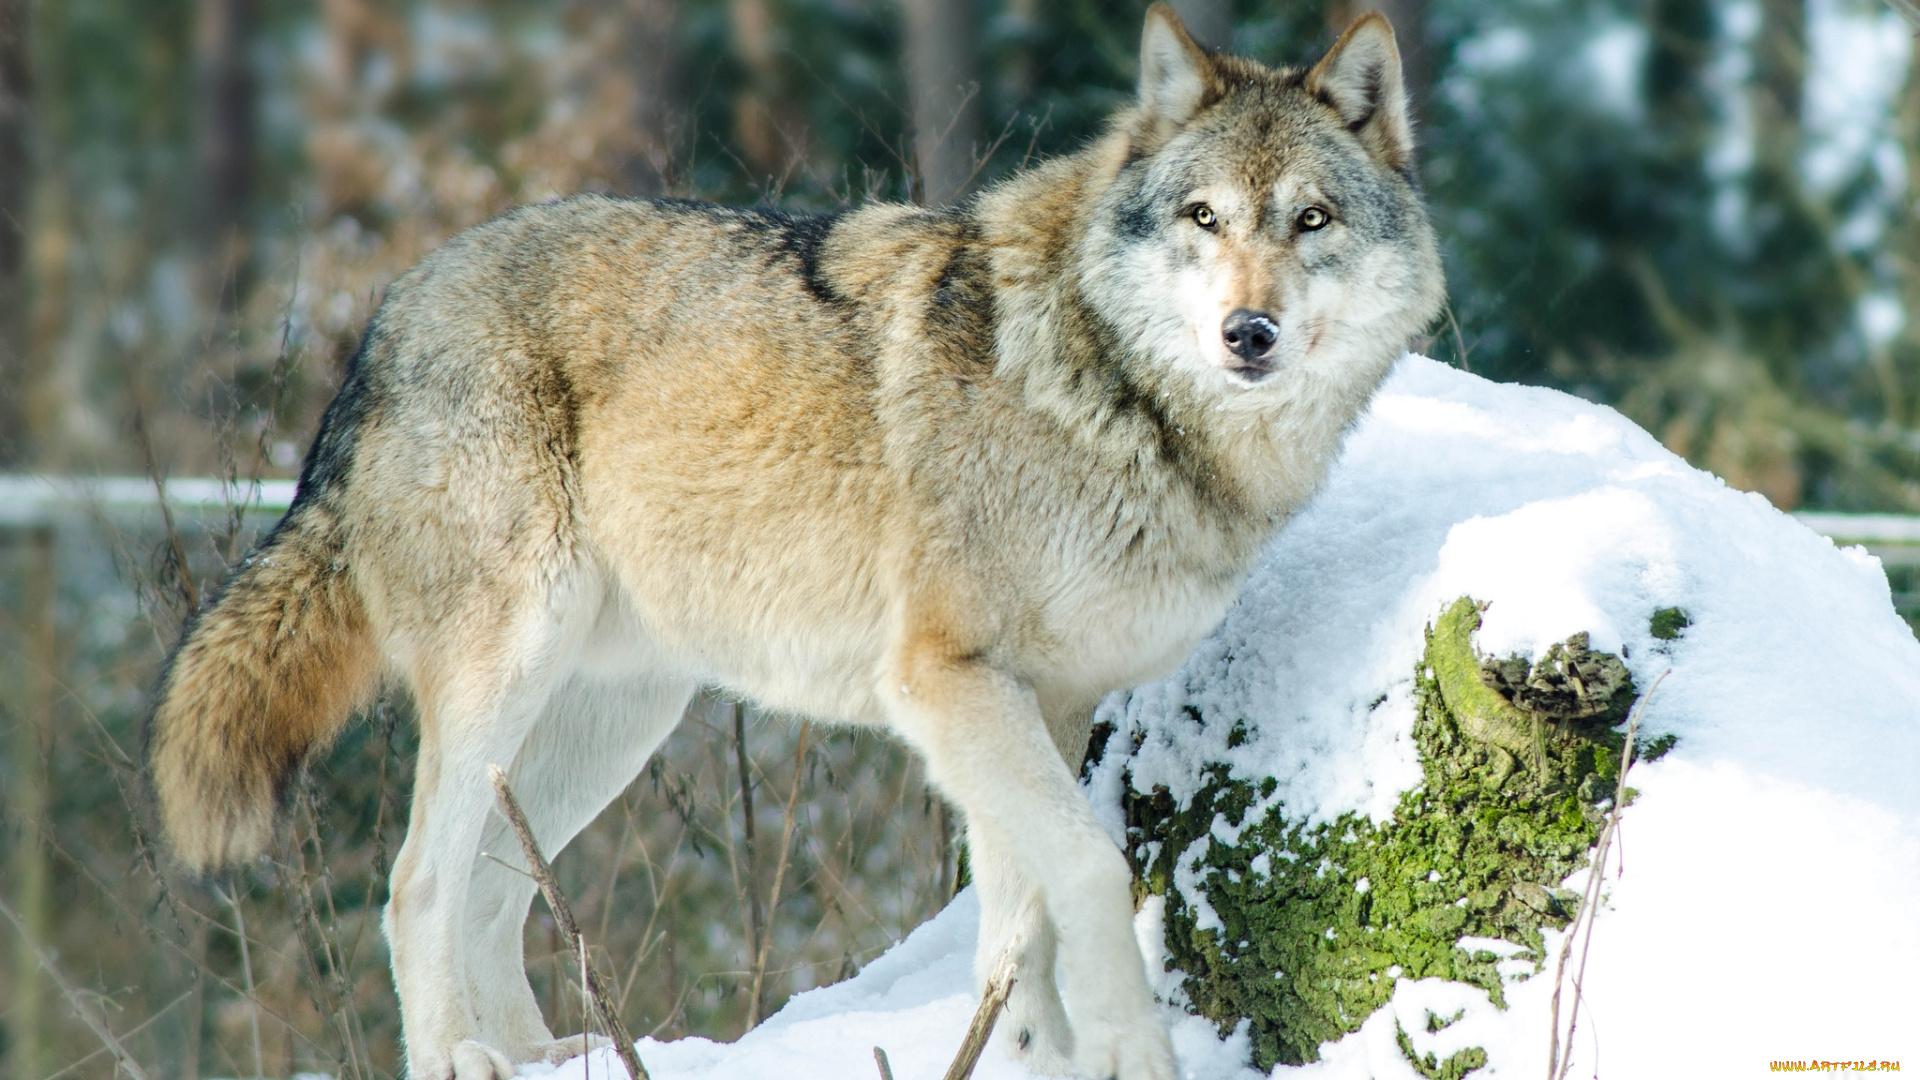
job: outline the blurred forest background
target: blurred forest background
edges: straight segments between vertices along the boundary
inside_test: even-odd
[[[15,1080],[104,1075],[392,1077],[398,1022],[377,919],[407,803],[413,736],[404,701],[384,702],[310,773],[275,858],[217,890],[176,877],[151,834],[138,762],[146,690],[181,617],[269,520],[244,508],[252,480],[291,476],[383,286],[454,232],[514,205],[583,191],[690,197],[818,210],[874,198],[950,202],[1037,157],[1080,145],[1131,92],[1144,1],[1029,0],[0,0],[0,472],[225,477],[235,486],[227,513],[163,521],[96,513],[56,524],[0,525],[0,900],[0,1061]],[[1920,511],[1920,216],[1912,188],[1920,111],[1911,29],[1874,0],[1189,0],[1177,4],[1201,41],[1281,64],[1311,60],[1362,6],[1383,8],[1401,34],[1453,301],[1427,351],[1490,378],[1546,383],[1617,406],[1682,455],[1786,509]],[[557,863],[636,1034],[733,1038],[798,990],[845,977],[944,904],[959,874],[948,819],[908,756],[881,738],[811,730],[704,698],[660,758]],[[542,904],[527,929],[529,965],[557,1032],[580,1029],[577,980]]]

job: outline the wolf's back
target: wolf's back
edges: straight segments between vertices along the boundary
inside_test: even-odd
[[[329,741],[376,689],[380,664],[363,603],[346,564],[341,523],[321,499],[302,498],[253,554],[232,572],[213,603],[190,623],[163,673],[148,736],[149,768],[163,828],[179,860],[198,873],[261,855],[270,843],[277,808],[287,783],[309,752]]]

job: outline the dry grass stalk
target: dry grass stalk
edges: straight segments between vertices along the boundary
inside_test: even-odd
[[[234,914],[235,924],[235,933],[238,943],[242,967],[243,982],[247,999],[251,1001],[255,996],[255,983],[244,916],[239,900],[238,891],[230,895],[223,890],[216,888],[214,893],[228,904]],[[255,1077],[266,1077],[259,1021],[259,1009],[250,1007],[248,1014]]]
[[[804,720],[800,727],[795,758],[795,770],[785,808],[781,848],[767,907],[769,912],[777,908],[789,862],[796,817],[796,806],[805,770],[805,757],[809,727]],[[771,944],[771,930],[763,924],[752,973],[748,1009],[747,1027],[750,1031],[759,1022],[762,993]]]
[[[981,1002],[970,1024],[957,1055],[942,1080],[969,1080],[975,1068],[1014,984],[1014,958],[1011,951],[1001,959],[989,981]]]
[[[26,926],[11,906],[0,899],[0,912],[19,932],[21,939],[79,1017],[98,1037],[115,1059],[117,1068],[123,1071],[133,1080],[148,1080],[148,1075],[107,1025],[105,1021],[57,967],[52,959],[30,935]]]
[[[196,991],[190,989],[177,996],[168,1003],[152,1013],[137,1026],[128,1030],[121,1038],[123,1042],[138,1035],[153,1025],[182,1003],[187,1001],[195,995]],[[111,1047],[102,1046],[81,1058],[44,1077],[39,1080],[59,1080],[82,1070],[101,1055],[111,1053]]]
[[[738,883],[746,897],[749,918],[748,935],[749,949],[758,953],[767,933],[765,912],[755,885],[758,880],[758,867],[753,789],[750,760],[746,740],[746,704],[734,700],[729,705],[732,716],[739,787],[742,804],[742,828],[745,866],[743,883]],[[749,1002],[746,1029],[751,1030],[757,1022],[760,1002],[756,983],[755,992]]]
[[[1564,1080],[1571,1066],[1572,1042],[1581,1002],[1586,961],[1590,953],[1590,941],[1605,874],[1606,861],[1618,828],[1619,818],[1626,795],[1626,777],[1632,762],[1639,724],[1648,703],[1671,669],[1661,674],[1638,702],[1630,717],[1622,750],[1615,795],[1608,812],[1606,824],[1596,846],[1593,868],[1588,880],[1581,906],[1562,943],[1557,963],[1555,987],[1551,1003],[1551,1029],[1548,1080]],[[1573,982],[1573,1001],[1565,1036],[1565,1055],[1561,1053],[1560,996],[1575,936],[1581,937],[1581,956]]]
[[[876,1045],[873,1049],[873,1054],[882,1080],[894,1080],[887,1055],[883,1049]]]
[[[527,820],[511,790],[505,771],[499,765],[489,765],[489,774],[499,804],[521,845],[532,873],[564,936],[577,949],[591,1007],[599,1013],[606,1033],[614,1041],[614,1048],[632,1080],[651,1080],[639,1058],[632,1038],[611,1002],[599,973],[591,966],[584,940],[550,865],[541,852]]]

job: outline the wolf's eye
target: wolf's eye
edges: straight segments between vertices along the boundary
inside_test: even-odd
[[[1201,227],[1207,229],[1213,229],[1217,223],[1217,215],[1211,207],[1203,203],[1193,207],[1190,212],[1191,219]]]
[[[1314,231],[1322,228],[1329,223],[1330,219],[1326,211],[1318,207],[1309,207],[1299,217],[1299,225],[1303,231]]]

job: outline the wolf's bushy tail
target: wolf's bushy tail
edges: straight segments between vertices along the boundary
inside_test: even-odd
[[[336,515],[318,499],[301,498],[254,553],[232,571],[215,600],[189,624],[163,672],[148,733],[149,768],[163,829],[180,861],[197,873],[260,856],[271,841],[276,812],[287,784],[309,752],[329,742],[377,689],[380,664],[364,606],[345,561],[342,529]]]

